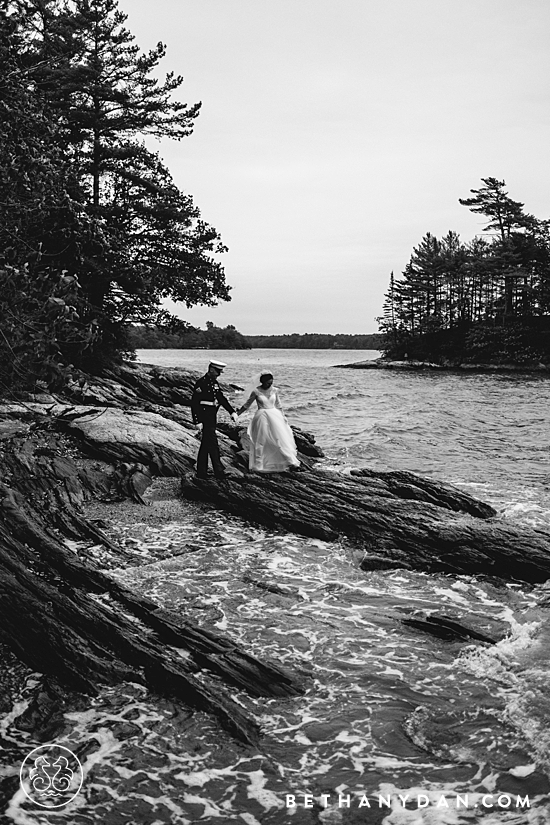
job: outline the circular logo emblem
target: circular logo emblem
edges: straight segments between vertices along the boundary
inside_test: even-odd
[[[50,809],[62,807],[72,801],[80,791],[83,780],[83,773],[81,763],[74,753],[67,748],[57,745],[44,745],[36,748],[29,753],[23,762],[20,771],[20,785],[28,799],[39,806]]]

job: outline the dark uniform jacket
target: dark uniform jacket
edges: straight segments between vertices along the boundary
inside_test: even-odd
[[[191,407],[193,423],[209,423],[216,419],[216,414],[219,407],[223,406],[231,415],[235,410],[224,395],[218,384],[217,379],[208,373],[195,382],[191,402]]]

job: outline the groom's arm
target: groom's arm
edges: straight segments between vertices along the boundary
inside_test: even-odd
[[[217,388],[216,395],[216,399],[219,405],[224,407],[229,414],[232,414],[236,412],[234,408],[227,399],[223,393],[221,389]]]

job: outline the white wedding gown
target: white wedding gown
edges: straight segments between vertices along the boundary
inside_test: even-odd
[[[293,466],[300,466],[297,457],[297,449],[292,431],[286,421],[281,408],[278,391],[274,386],[267,391],[257,388],[253,390],[247,404],[257,402],[258,408],[248,427],[248,434],[250,438],[249,468],[251,471],[268,473],[284,471]]]

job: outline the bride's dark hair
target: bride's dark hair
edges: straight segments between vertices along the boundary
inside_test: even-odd
[[[263,386],[268,380],[273,379],[273,375],[271,373],[267,372],[266,373],[262,373],[260,376],[260,382]]]

